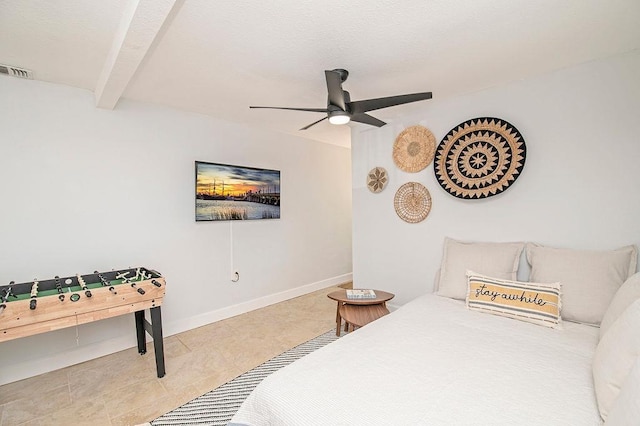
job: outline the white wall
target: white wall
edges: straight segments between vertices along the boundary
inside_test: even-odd
[[[0,283],[19,282],[132,266],[145,266],[159,270],[167,279],[167,294],[162,309],[165,336],[351,279],[351,163],[348,149],[281,134],[258,131],[199,115],[123,100],[114,111],[97,109],[91,92],[40,82],[0,77]],[[281,171],[282,207],[279,221],[194,222],[194,160],[276,169]],[[65,330],[0,343],[0,385],[136,345],[133,314]],[[231,257],[241,281],[231,283]]]
[[[609,249],[640,242],[640,135],[640,51],[594,62],[450,99],[439,100],[436,92],[433,100],[425,102],[421,113],[377,129],[360,127],[352,131],[354,286],[389,290],[397,295],[395,303],[400,304],[433,289],[433,281],[440,262],[444,237],[475,241],[533,241],[552,246],[583,249]],[[402,172],[393,164],[392,149],[395,138],[406,127],[419,124],[431,129],[439,143],[449,130],[468,119],[483,116],[500,117],[518,128],[527,143],[526,165],[519,179],[502,194],[482,200],[460,200],[450,195],[440,187],[434,175],[433,164],[416,174]],[[432,210],[426,220],[417,224],[408,224],[396,216],[392,200],[399,186],[410,181],[416,181],[426,185],[432,197]],[[375,166],[385,167],[390,173],[390,183],[382,193],[372,194],[366,187],[366,173]],[[528,278],[525,270],[520,278]]]

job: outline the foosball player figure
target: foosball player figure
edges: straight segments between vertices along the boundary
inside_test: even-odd
[[[91,292],[88,288],[82,276],[78,274],[76,274],[78,282],[82,290],[84,290],[85,294],[85,296],[89,298],[92,297],[92,293]]]
[[[3,314],[2,313],[6,307],[6,303],[11,295],[12,296],[17,299],[16,295],[12,293],[12,286],[16,283],[13,281],[11,281],[8,287],[4,290],[4,294],[0,297],[0,314]]]
[[[110,285],[110,284],[97,270],[93,272],[98,275],[103,287],[109,287],[109,291],[113,294],[117,294],[117,293],[114,287]]]
[[[38,283],[37,278],[34,278],[34,281],[31,289],[30,298],[30,310],[34,310],[36,309],[37,301],[38,286],[39,282]]]
[[[116,276],[117,279],[122,279],[125,283],[129,283],[130,284],[132,288],[136,289],[136,290],[139,294],[144,295],[145,293],[144,289],[140,288],[137,288],[136,283],[131,281],[127,276],[128,276],[129,272],[122,272],[117,275]]]
[[[63,293],[62,287],[59,276],[54,276],[55,280],[56,288],[59,294],[59,296],[58,297],[61,302],[64,301],[65,297],[65,296]]]

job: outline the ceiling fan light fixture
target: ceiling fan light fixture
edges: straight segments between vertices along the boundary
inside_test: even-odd
[[[331,111],[329,114],[329,121],[331,124],[338,125],[342,125],[346,124],[350,122],[350,116],[347,112],[339,110],[337,111]]]

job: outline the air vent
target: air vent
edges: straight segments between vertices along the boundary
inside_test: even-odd
[[[5,74],[16,77],[28,79],[33,79],[33,75],[32,71],[21,68],[5,65],[0,64],[0,74]]]

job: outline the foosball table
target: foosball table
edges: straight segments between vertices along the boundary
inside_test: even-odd
[[[112,271],[66,277],[57,276],[52,279],[15,284],[13,280],[9,285],[0,286],[0,342],[74,326],[134,312],[135,318],[138,351],[141,355],[146,353],[145,331],[152,336],[156,361],[157,375],[161,379],[165,374],[161,313],[161,306],[165,292],[166,281],[158,271],[140,267]],[[150,311],[150,323],[145,317],[146,308]]]

